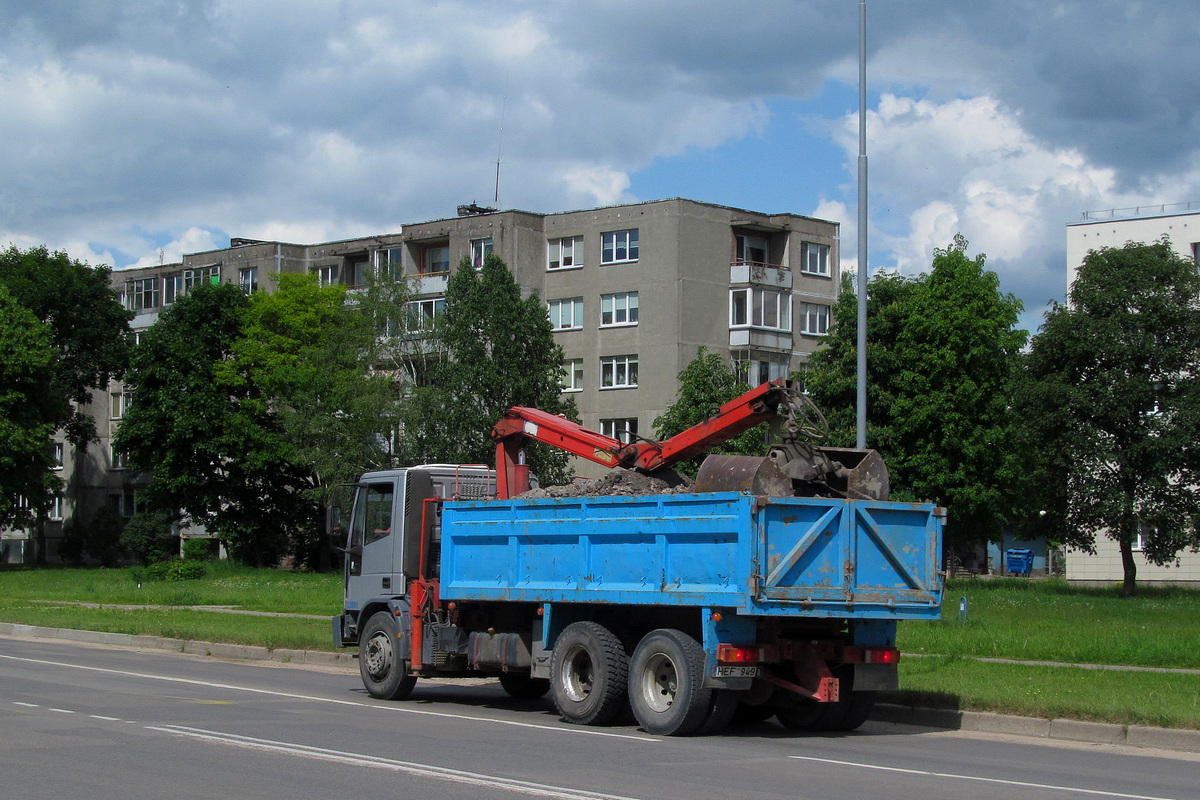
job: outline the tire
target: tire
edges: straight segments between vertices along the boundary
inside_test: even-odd
[[[804,731],[813,731],[818,730],[827,705],[803,697],[799,702],[785,707],[779,707],[775,709],[775,715],[780,724],[791,730]]]
[[[875,703],[877,691],[853,691],[853,666],[845,665],[834,670],[834,674],[840,681],[840,698],[838,703],[830,705],[827,718],[822,719],[822,730],[835,731],[851,731],[861,726],[869,717]]]
[[[696,732],[699,735],[708,735],[717,733],[725,729],[732,721],[739,707],[739,696],[741,692],[723,689],[713,689],[707,715]]]
[[[501,673],[498,680],[505,692],[511,697],[517,699],[537,699],[546,695],[550,688],[550,681],[542,678],[533,678],[527,673],[519,671]]]
[[[613,720],[624,709],[628,676],[628,656],[619,639],[607,628],[595,622],[579,622],[569,625],[559,636],[552,651],[551,664],[550,693],[557,710],[566,722],[584,725],[603,725]]]
[[[695,733],[705,721],[712,709],[712,690],[703,686],[705,657],[702,649],[695,639],[677,630],[659,629],[646,635],[637,646],[630,662],[629,697],[634,715],[644,730],[651,734],[684,736]]]
[[[732,720],[733,724],[754,724],[766,721],[777,714],[777,710],[767,703],[756,705],[740,702],[735,710]]]
[[[375,698],[386,700],[398,700],[409,696],[416,682],[416,676],[408,674],[406,664],[397,646],[397,625],[392,615],[384,610],[371,616],[360,636],[359,658],[360,674],[367,691]]]

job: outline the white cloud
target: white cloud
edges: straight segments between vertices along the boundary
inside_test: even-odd
[[[192,227],[186,230],[175,239],[161,247],[159,251],[150,256],[143,257],[129,266],[133,267],[154,266],[166,263],[176,263],[180,261],[184,253],[194,253],[217,249],[228,245],[228,241],[218,241],[215,232],[196,227]]]

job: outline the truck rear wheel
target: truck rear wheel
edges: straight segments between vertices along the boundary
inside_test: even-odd
[[[624,708],[628,677],[628,656],[620,641],[610,630],[595,622],[576,622],[566,627],[558,637],[552,652],[550,690],[555,706],[565,721],[585,725],[602,725],[613,720]]]
[[[635,717],[647,732],[660,735],[688,735],[697,731],[712,710],[712,690],[704,687],[705,653],[693,637],[673,629],[659,629],[647,634],[638,645],[631,659],[629,686],[630,704]]]
[[[371,616],[360,636],[359,661],[360,673],[365,687],[373,697],[386,700],[398,700],[407,697],[415,686],[416,676],[408,674],[405,662],[400,651],[397,638],[398,628],[392,614],[382,611]]]

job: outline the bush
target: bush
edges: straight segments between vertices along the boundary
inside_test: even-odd
[[[160,511],[140,511],[130,519],[121,535],[121,543],[141,564],[146,565],[172,557],[176,553],[177,539],[173,534],[170,515],[166,512]]]
[[[184,560],[180,558],[172,558],[172,559],[150,565],[148,569],[148,574],[151,579],[172,582],[176,581],[191,580],[202,578],[206,572],[206,567],[202,562]]]
[[[191,538],[183,540],[181,548],[183,559],[187,561],[202,561],[210,559],[214,554],[214,546],[215,540],[200,538]]]

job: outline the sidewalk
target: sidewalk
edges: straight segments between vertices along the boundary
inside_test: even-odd
[[[1200,730],[1170,729],[1063,719],[1051,719],[1009,716],[992,713],[878,704],[871,715],[871,721],[944,729],[1003,734],[1080,743],[1111,744],[1200,753]],[[257,646],[172,639],[164,637],[51,628],[14,623],[0,623],[0,635],[14,638],[60,640],[131,648],[152,649],[219,658],[311,666],[357,672],[358,668],[352,651],[331,652],[266,648]],[[1047,662],[1012,662],[1000,659],[979,659],[1009,663],[1047,664]],[[1199,670],[1152,670],[1193,674]],[[1094,665],[1061,665],[1106,668]]]

